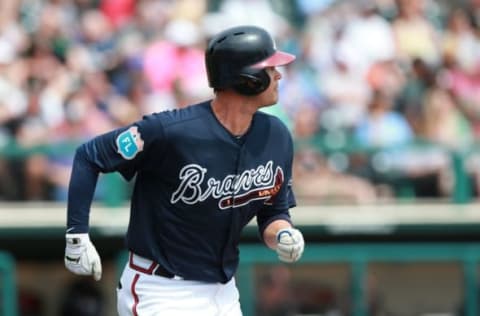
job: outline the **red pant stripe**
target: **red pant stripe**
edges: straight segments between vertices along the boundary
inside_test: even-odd
[[[131,292],[134,299],[134,303],[132,307],[132,312],[134,316],[138,316],[137,311],[137,306],[139,302],[139,299],[135,289],[136,283],[137,283],[140,276],[141,275],[137,273],[135,275],[131,285]]]

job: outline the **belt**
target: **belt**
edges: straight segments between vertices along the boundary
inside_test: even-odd
[[[151,275],[155,275],[171,279],[176,278],[175,274],[172,273],[167,270],[163,266],[158,263],[146,258],[142,257],[130,252],[129,255],[129,267],[134,270],[140,272]]]
[[[176,276],[172,273],[171,273],[164,268],[164,267],[159,264],[158,264],[157,268],[154,271],[154,275],[155,275],[171,279],[172,279]]]

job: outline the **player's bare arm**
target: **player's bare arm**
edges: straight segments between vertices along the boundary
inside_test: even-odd
[[[263,234],[263,238],[265,243],[270,249],[275,250],[277,249],[277,242],[276,235],[281,229],[290,228],[293,226],[288,221],[281,219],[283,220],[276,220],[271,223],[266,227],[264,232]]]
[[[278,255],[279,260],[290,263],[298,261],[302,256],[304,249],[304,239],[302,233],[291,225],[288,221],[280,219],[281,220],[275,220],[266,227],[263,234],[264,241],[268,247],[276,251]]]

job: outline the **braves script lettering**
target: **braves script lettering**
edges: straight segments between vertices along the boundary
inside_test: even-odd
[[[251,200],[258,200],[262,199],[268,202],[278,193],[283,182],[283,172],[281,168],[277,167],[275,173],[273,171],[273,161],[269,161],[264,165],[260,165],[255,169],[244,170],[240,175],[231,174],[226,176],[222,181],[214,178],[208,178],[205,182],[205,176],[207,169],[195,164],[190,164],[185,166],[181,169],[179,174],[180,184],[171,197],[171,204],[181,201],[187,204],[194,204],[206,200],[209,196],[219,200],[219,209],[225,209],[231,207],[237,207],[248,204]]]

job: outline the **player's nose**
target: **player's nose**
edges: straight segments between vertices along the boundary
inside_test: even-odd
[[[275,80],[280,80],[282,77],[281,73],[277,70],[279,69],[274,68],[274,72],[273,76]]]

